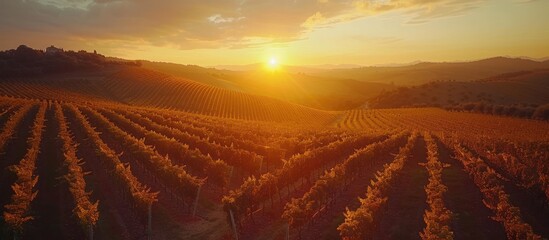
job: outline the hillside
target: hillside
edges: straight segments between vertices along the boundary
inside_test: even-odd
[[[372,99],[369,104],[375,107],[424,106],[445,106],[467,102],[486,101],[503,105],[525,103],[538,105],[545,103],[543,91],[535,86],[543,83],[518,84],[519,92],[513,92],[516,83],[506,83],[502,81],[490,84],[468,83],[490,78],[505,78],[517,72],[532,71],[549,68],[549,61],[539,61],[522,58],[495,57],[472,62],[430,63],[426,62],[403,66],[350,68],[326,70],[305,68],[296,66],[287,66],[276,72],[267,72],[261,64],[230,67],[240,71],[221,70],[196,66],[143,61],[143,67],[163,72],[218,87],[271,97],[319,109],[334,110],[349,110],[360,106]],[[397,87],[422,85],[431,82],[450,82],[439,88],[439,83],[422,87],[415,93],[402,92],[413,98],[393,96]],[[529,90],[533,89],[532,95]]]
[[[354,108],[361,105],[368,99],[382,92],[394,89],[393,85],[382,83],[373,83],[335,77],[317,77],[310,73],[301,72],[302,68],[290,67],[285,67],[275,72],[266,71],[262,65],[254,65],[249,68],[244,68],[240,71],[219,70],[212,68],[204,68],[198,66],[142,61],[143,67],[214,86],[248,93],[276,98],[281,100],[324,110],[345,110]]]
[[[82,50],[77,52],[72,50],[67,51],[51,46],[52,51],[48,52],[38,49],[33,49],[25,45],[21,45],[16,49],[0,51],[0,78],[19,77],[40,77],[46,74],[53,74],[77,72],[77,73],[102,71],[116,69],[125,66],[139,66],[138,62],[106,57],[100,54],[87,52]]]
[[[537,110],[542,111],[547,111],[545,105],[549,103],[549,70],[537,70],[535,71],[524,71],[500,75],[475,81],[467,82],[448,81],[444,82],[433,82],[417,86],[407,87],[402,87],[394,91],[383,93],[369,101],[368,107],[375,108],[416,107],[422,106],[441,107],[453,110],[461,110],[502,115],[507,115],[523,117],[531,117]],[[537,113],[545,116],[547,113]]]
[[[332,113],[303,106],[268,97],[260,96],[226,89],[203,84],[198,82],[172,76],[158,72],[139,68],[129,68],[109,76],[104,80],[105,88],[109,90],[112,96],[116,96],[119,101],[134,105],[147,106],[175,109],[207,115],[251,120],[274,121],[289,121],[298,122],[305,121],[322,122],[329,121],[332,117]]]
[[[549,61],[537,61],[519,58],[496,57],[492,58],[468,62],[446,62],[436,63],[424,62],[408,66],[392,67],[367,67],[348,69],[331,70],[314,74],[319,76],[345,78],[368,82],[391,83],[402,86],[418,85],[434,81],[457,81],[466,82],[511,72],[524,71],[549,68]]]
[[[175,109],[212,116],[240,119],[268,121],[302,122],[300,121],[321,123],[332,120],[332,113],[303,106],[268,97],[250,94],[241,91],[237,91],[216,87],[138,67],[120,67],[113,70],[44,75],[40,77],[28,77],[8,78],[0,80],[0,95],[5,96],[32,99],[67,101],[74,102],[84,102],[93,101],[122,103],[132,105]]]

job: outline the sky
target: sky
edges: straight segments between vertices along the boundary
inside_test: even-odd
[[[549,56],[549,0],[193,0],[0,0],[0,50],[11,49],[23,44],[40,49],[53,45],[67,49],[94,51],[109,56],[207,66],[248,64],[265,62],[275,57],[281,64],[292,65],[348,64],[374,65],[423,61],[466,61],[498,56],[523,56],[538,58]]]

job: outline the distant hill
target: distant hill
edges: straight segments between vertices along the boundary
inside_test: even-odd
[[[521,105],[531,108],[548,103],[549,70],[542,70],[549,63],[523,59],[501,57],[463,63],[421,63],[407,66],[391,67],[373,67],[322,71],[311,73],[289,71],[283,68],[276,71],[267,71],[262,67],[248,71],[233,71],[189,65],[143,61],[132,61],[104,56],[94,53],[57,50],[53,53],[32,49],[22,45],[17,49],[0,52],[0,83],[0,95],[27,98],[82,102],[93,100],[175,109],[209,115],[243,119],[273,121],[299,121],[307,117],[318,121],[327,121],[334,116],[333,111],[347,110],[364,107],[385,108],[420,106],[435,106],[460,109],[467,104],[478,103],[509,106]],[[383,81],[365,81],[353,79],[350,74],[378,76]],[[489,77],[483,76],[497,72]]]
[[[287,122],[306,122],[310,124],[323,124],[333,120],[335,113],[319,110],[269,97],[256,95],[213,86],[194,81],[139,67],[126,66],[119,68],[115,71],[106,71],[54,74],[37,77],[11,78],[0,81],[0,96],[34,99],[64,101],[82,103],[91,102],[120,103],[137,106],[141,106],[180,110],[199,114],[226,118],[262,121]]]
[[[46,74],[51,74],[102,70],[115,68],[121,66],[138,66],[139,62],[111,58],[95,53],[91,53],[84,51],[65,51],[61,49],[53,47],[49,47],[50,51],[37,50],[21,44],[17,49],[13,49],[4,51],[0,51],[0,78],[18,77],[39,76]]]
[[[405,87],[401,87],[393,91],[386,92],[370,100],[368,106],[372,108],[419,107],[419,106],[438,107],[444,107],[448,109],[485,112],[488,111],[492,113],[494,108],[513,107],[517,109],[524,109],[532,114],[537,107],[549,103],[549,69],[544,70],[524,71],[504,74],[475,81],[467,82],[448,81],[444,82],[433,82],[417,86]]]
[[[335,69],[346,69],[359,68],[363,66],[355,64],[321,64],[319,65],[282,65],[281,67],[285,72],[294,73],[312,73]],[[262,70],[266,64],[258,63],[253,64],[239,65],[220,65],[212,66],[212,68],[223,70],[238,71],[251,71]]]
[[[373,99],[369,102],[369,106],[375,108],[385,108],[419,106],[443,106],[454,105],[466,102],[475,102],[484,101],[488,103],[505,105],[514,104],[533,104],[537,105],[542,104],[549,103],[549,70],[538,70],[534,71],[524,71],[500,75],[475,81],[467,82],[450,81],[442,82],[433,82],[417,86],[405,87],[401,87],[393,91],[384,93]]]
[[[220,70],[212,68],[207,68],[191,65],[183,65],[177,64],[142,61],[142,66],[145,68],[185,78],[202,83],[222,88],[271,97],[311,107],[328,110],[342,110],[351,109],[361,105],[370,98],[384,91],[389,91],[395,88],[393,85],[381,83],[371,83],[333,77],[317,77],[310,74],[302,73],[295,73],[284,69],[274,72],[265,71],[263,66],[257,65],[249,71],[240,71]]]
[[[465,62],[431,63],[425,62],[407,66],[393,67],[367,67],[348,69],[330,70],[312,74],[316,76],[345,78],[368,82],[390,83],[403,86],[418,85],[435,81],[471,81],[505,73],[521,71],[526,71],[549,68],[549,61],[537,61],[519,58],[496,57],[477,61]]]
[[[140,61],[143,68],[161,72],[175,76],[190,79],[205,84],[217,87],[229,89],[237,91],[242,91],[241,87],[234,83],[226,79],[225,79],[227,75],[232,74],[232,71],[224,70],[220,70],[212,68],[207,68],[195,65],[185,65],[172,63],[158,62],[144,61]]]

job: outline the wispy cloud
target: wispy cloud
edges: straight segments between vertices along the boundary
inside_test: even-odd
[[[251,47],[263,44],[286,42],[302,39],[304,33],[325,26],[395,10],[404,10],[403,14],[410,15],[410,23],[419,23],[445,16],[460,14],[479,5],[483,1],[475,0],[298,0],[165,0],[160,1],[140,0],[0,0],[0,31],[11,37],[0,39],[0,43],[4,46],[21,42],[50,41],[54,43],[64,44],[72,41],[123,42],[164,46],[168,45],[183,49],[216,48],[236,48]]]

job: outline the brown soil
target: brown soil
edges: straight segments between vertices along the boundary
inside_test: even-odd
[[[437,141],[439,152],[439,158],[442,163],[450,164],[450,167],[444,169],[442,176],[443,184],[447,186],[448,190],[444,196],[445,203],[448,209],[454,213],[450,227],[454,233],[455,240],[463,239],[465,240],[474,239],[505,239],[506,237],[504,229],[502,225],[491,218],[493,215],[492,211],[485,206],[482,201],[482,194],[471,178],[469,176],[459,161],[453,158],[449,149],[441,142]]]
[[[389,191],[387,205],[385,214],[382,214],[377,230],[374,234],[374,239],[419,239],[419,234],[424,228],[423,214],[427,206],[424,187],[427,183],[428,175],[426,168],[417,164],[426,162],[426,146],[424,140],[420,136],[412,152],[412,157],[408,159],[403,169],[401,174],[394,185],[394,188]]]
[[[40,177],[36,186],[38,193],[36,199],[32,202],[31,209],[35,218],[26,230],[28,234],[28,239],[84,239],[85,235],[72,212],[74,205],[67,182],[63,177],[67,172],[67,168],[63,165],[64,157],[59,149],[63,148],[57,135],[58,133],[58,123],[55,119],[53,109],[49,109],[46,113],[46,117],[45,128],[42,137],[39,156],[36,163],[37,169],[36,173]]]

